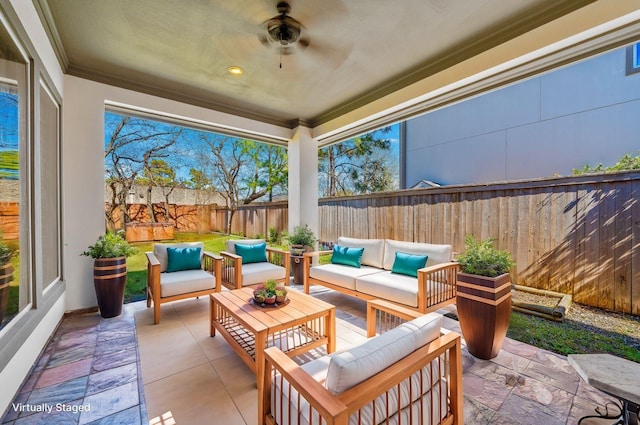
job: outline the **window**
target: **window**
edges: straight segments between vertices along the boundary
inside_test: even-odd
[[[27,169],[25,165],[27,143],[28,91],[27,85],[29,68],[20,49],[14,44],[13,39],[4,27],[0,26],[0,40],[4,46],[2,58],[0,62],[0,242],[3,248],[4,259],[0,261],[0,323],[0,329],[4,327],[19,313],[31,304],[31,294],[28,278],[28,270],[25,266],[28,262],[28,206]]]
[[[632,45],[627,48],[626,69],[626,74],[628,75],[636,73],[640,73],[640,42],[639,42]]]

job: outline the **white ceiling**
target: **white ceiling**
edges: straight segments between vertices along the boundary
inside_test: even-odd
[[[69,74],[276,124],[292,127],[301,122],[313,127],[350,111],[592,2],[586,0],[290,0],[291,16],[304,24],[303,36],[311,42],[306,49],[280,58],[278,49],[259,42],[260,24],[277,14],[275,0],[36,0],[63,67]],[[226,69],[233,65],[242,67],[245,72],[241,77],[231,76]]]

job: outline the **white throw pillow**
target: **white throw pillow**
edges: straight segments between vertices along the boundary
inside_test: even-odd
[[[383,260],[384,240],[380,239],[363,239],[343,237],[339,237],[337,243],[338,245],[353,248],[364,248],[364,250],[361,261],[361,265],[366,265],[379,268],[383,268]]]

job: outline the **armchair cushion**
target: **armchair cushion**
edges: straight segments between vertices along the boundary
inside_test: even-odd
[[[172,247],[167,247],[167,255],[168,259],[166,272],[175,272],[185,270],[201,269],[201,247],[178,248]]]
[[[208,272],[199,269],[197,270],[185,270],[173,273],[160,273],[160,297],[163,298],[187,293],[215,288],[216,284],[216,278]]]
[[[331,356],[327,373],[326,386],[332,393],[339,394],[343,392],[392,365],[427,343],[439,337],[442,323],[442,315],[435,313],[430,313],[399,326],[388,332],[371,339],[358,346],[348,350]]]
[[[236,249],[236,244],[253,245],[260,244],[266,242],[265,239],[231,239],[226,241],[226,251],[232,254],[237,254]]]
[[[153,252],[155,256],[160,264],[160,272],[163,273],[167,271],[168,261],[167,247],[178,248],[189,248],[198,247],[201,249],[200,256],[201,261],[204,249],[204,242],[185,242],[183,243],[173,243],[169,244],[163,243],[155,243],[153,247]]]
[[[235,244],[236,254],[242,257],[242,264],[256,263],[268,261],[266,253],[266,242],[256,244]]]
[[[248,286],[263,283],[267,280],[272,279],[277,280],[284,279],[286,274],[286,268],[267,262],[260,262],[256,263],[242,264],[242,286]]]

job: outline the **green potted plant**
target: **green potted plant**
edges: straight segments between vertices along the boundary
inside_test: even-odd
[[[7,308],[10,291],[10,283],[13,279],[13,273],[14,269],[11,263],[11,259],[13,255],[13,251],[10,246],[5,243],[4,240],[0,240],[0,325],[2,322]]]
[[[124,291],[127,273],[126,262],[127,257],[137,252],[136,248],[132,247],[122,236],[122,232],[116,233],[110,231],[98,237],[96,243],[90,246],[81,255],[90,257],[94,259],[94,285],[98,304],[102,317],[106,318],[115,317],[121,314],[124,297]]]
[[[469,352],[480,359],[489,359],[497,356],[504,340],[508,328],[511,311],[511,283],[509,271],[515,264],[509,251],[495,249],[492,238],[482,241],[477,241],[472,235],[467,235],[465,239],[465,251],[456,258],[462,270],[457,275],[457,291],[456,302],[461,330],[466,341]]]
[[[292,255],[302,255],[303,252],[308,251],[312,251],[314,247],[317,240],[311,228],[307,225],[303,226],[295,226],[293,233],[289,235],[288,239],[290,250]]]
[[[295,284],[302,284],[304,271],[303,266],[303,257],[304,252],[309,252],[313,251],[317,240],[311,228],[307,225],[303,226],[295,226],[292,234],[288,238],[291,256],[291,269],[293,273],[293,280]]]
[[[284,286],[278,285],[274,279],[268,279],[264,285],[257,286],[253,293],[254,301],[259,304],[269,304],[282,303],[286,301],[287,291]]]

